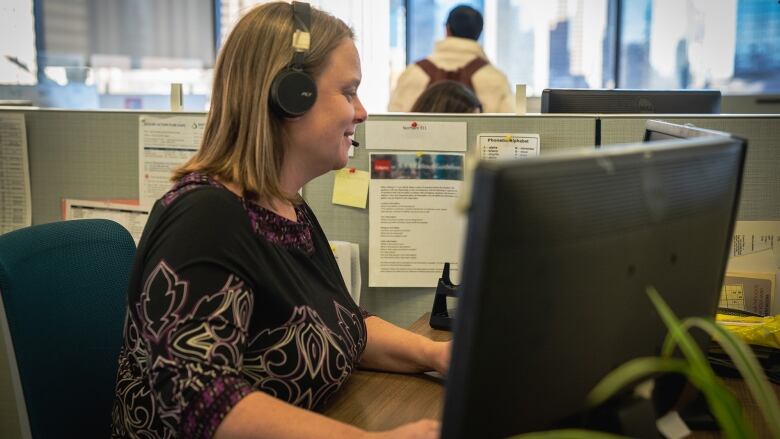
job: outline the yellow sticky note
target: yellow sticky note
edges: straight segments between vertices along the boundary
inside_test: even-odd
[[[365,208],[366,204],[370,177],[368,172],[351,168],[345,168],[336,172],[333,191],[332,203],[337,204],[360,208]]]

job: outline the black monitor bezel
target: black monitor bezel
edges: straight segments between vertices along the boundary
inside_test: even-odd
[[[731,136],[698,136],[701,130],[689,127],[677,131],[686,132],[693,138],[654,142],[653,144],[635,144],[600,150],[585,150],[559,156],[546,156],[510,163],[480,163],[475,173],[472,206],[469,215],[468,237],[466,244],[463,277],[461,287],[458,314],[455,325],[454,341],[451,366],[447,384],[443,422],[443,437],[448,438],[468,437],[469,432],[463,433],[461,421],[480,415],[469,408],[468,403],[474,382],[483,378],[493,386],[496,392],[502,391],[500,377],[474,377],[469,374],[472,358],[471,351],[477,344],[490,343],[506,343],[507,340],[478,340],[476,333],[481,325],[491,324],[482,320],[486,314],[480,308],[487,305],[476,299],[478,290],[483,281],[480,258],[489,250],[487,220],[483,215],[497,215],[491,190],[497,178],[503,172],[515,172],[524,167],[538,166],[564,160],[593,160],[606,162],[624,155],[663,154],[665,150],[673,150],[683,148],[701,148],[713,144],[739,145],[737,179],[733,194],[730,223],[728,235],[732,234],[739,198],[746,147],[744,140]],[[726,240],[722,245],[723,257],[719,267],[721,280],[724,272],[730,239],[722,238]],[[712,310],[712,316],[717,305],[717,297],[713,296],[712,304],[707,304]],[[517,331],[524,329],[522,322],[518,322]],[[550,397],[554,398],[556,389],[550,389]],[[498,419],[492,419],[487,422],[503,422]],[[528,407],[529,412],[533,412],[533,407]],[[493,361],[504,361],[500,357]],[[518,417],[524,413],[518,410]],[[479,407],[483,411],[489,408]]]
[[[630,89],[585,89],[563,88],[547,88],[542,91],[541,104],[541,113],[559,114],[563,113],[574,114],[720,114],[722,94],[719,90],[703,89],[678,89],[656,90]],[[624,104],[626,99],[632,99],[631,108],[625,108]],[[661,109],[655,110],[658,105],[662,105]],[[669,103],[674,100],[673,104]]]

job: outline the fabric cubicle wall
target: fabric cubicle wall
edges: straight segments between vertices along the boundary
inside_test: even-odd
[[[138,199],[138,118],[142,115],[205,115],[205,113],[182,113],[126,111],[84,111],[37,109],[3,108],[2,112],[20,112],[25,114],[31,178],[32,222],[38,224],[61,220],[61,200],[65,198],[88,199]],[[431,308],[433,289],[367,288],[368,228],[368,211],[331,204],[333,177],[331,173],[310,182],[304,189],[304,196],[311,205],[330,239],[355,242],[360,244],[362,280],[361,304],[369,310],[396,324],[406,326]],[[563,115],[451,115],[445,116],[416,114],[413,119],[420,121],[467,121],[468,148],[473,150],[477,133],[499,132],[516,133],[536,133],[540,135],[542,153],[581,147],[592,147],[595,139],[595,117]],[[365,143],[365,125],[360,125],[355,136],[361,144],[348,166],[368,170],[368,153]],[[412,119],[408,114],[370,115],[370,120],[401,121]]]
[[[304,196],[315,211],[329,239],[357,242],[360,246],[362,284],[361,303],[365,308],[398,325],[406,326],[418,319],[420,315],[431,310],[435,284],[428,288],[367,288],[369,218],[368,211],[331,204],[334,173],[329,173],[310,182],[304,189]],[[593,147],[595,136],[595,116],[529,115],[522,116],[506,115],[430,115],[387,114],[370,116],[369,121],[412,121],[432,122],[467,121],[468,152],[473,152],[476,147],[476,136],[481,133],[536,133],[540,135],[540,146],[541,154],[583,147]],[[365,141],[365,125],[360,125],[356,133],[356,139],[362,144],[347,166],[368,171],[369,152],[382,150],[368,150]]]
[[[728,132],[748,140],[748,148],[738,216],[739,221],[780,221],[780,158],[780,115],[716,115],[680,117],[632,115],[620,116],[600,116],[602,145],[606,145],[641,141],[646,120],[651,118],[679,124],[692,124],[699,127]]]

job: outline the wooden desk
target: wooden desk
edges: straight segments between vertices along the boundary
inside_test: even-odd
[[[423,374],[407,374],[389,373],[357,370],[338,394],[333,397],[323,412],[326,416],[372,431],[391,429],[406,423],[422,419],[441,419],[442,415],[444,396],[443,380]],[[407,329],[437,341],[451,340],[452,332],[431,329],[428,323],[429,313],[426,313]]]
[[[423,374],[398,374],[357,370],[339,394],[335,395],[323,412],[326,416],[372,431],[391,429],[406,423],[426,418],[440,420],[442,416],[444,397],[443,380]],[[770,437],[770,432],[752,397],[742,380],[723,378],[724,382],[733,392],[744,408],[749,421],[754,427],[759,438]],[[427,312],[408,328],[412,331],[438,341],[445,341],[451,339],[453,333],[431,329],[428,323],[429,315]],[[720,434],[713,432],[697,431],[690,437],[697,438],[721,438]],[[776,394],[780,399],[780,386],[773,385]]]

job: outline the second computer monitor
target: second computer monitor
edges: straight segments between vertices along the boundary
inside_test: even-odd
[[[699,137],[720,136],[733,136],[729,133],[698,127],[691,124],[681,125],[664,121],[651,119],[646,121],[646,127],[643,139],[645,141],[651,141],[675,139],[683,139]]]
[[[721,93],[717,90],[664,90],[604,89],[545,89],[542,94],[541,113],[597,113],[608,114],[625,113],[686,114],[720,114]]]

